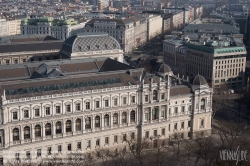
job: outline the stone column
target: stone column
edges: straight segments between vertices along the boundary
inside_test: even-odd
[[[82,133],[84,133],[85,129],[85,118],[83,117],[81,125],[82,125]]]
[[[72,132],[74,135],[75,131],[75,119],[72,119]]]
[[[54,106],[52,101],[51,103],[51,115],[55,115],[55,111]]]
[[[45,123],[42,123],[42,134],[43,140],[44,140],[46,136],[45,133]]]
[[[34,110],[32,108],[32,104],[30,104],[30,118],[33,118],[33,112]]]
[[[74,99],[70,99],[72,100],[72,104],[71,107],[72,111],[70,112],[74,113],[75,111],[74,103]]]
[[[63,99],[62,102],[62,114],[65,114],[64,103]]]
[[[130,111],[128,111],[127,116],[127,123],[130,124]]]
[[[66,127],[65,123],[66,123],[64,119],[62,122],[62,135],[65,136],[66,134]]]
[[[20,115],[19,119],[22,120],[23,116],[22,111],[20,105],[19,107],[19,117]]]
[[[104,114],[101,114],[101,118],[100,116],[101,122],[101,126],[100,126],[103,130],[104,128]]]
[[[31,135],[32,143],[35,139],[35,125],[33,123],[31,126]]]
[[[94,123],[95,117],[93,115],[91,118],[91,123],[92,121],[91,126],[92,131],[95,127],[95,121]]]
[[[43,107],[43,104],[41,102],[41,117],[44,117],[45,113],[45,111]]]
[[[20,129],[20,139],[22,143],[24,139],[24,134],[23,129],[24,131],[23,126],[21,126]]]

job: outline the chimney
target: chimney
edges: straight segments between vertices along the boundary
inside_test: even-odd
[[[109,0],[109,7],[112,7],[113,9],[113,1],[111,0]]]
[[[141,6],[144,6],[145,4],[144,0],[141,0]]]
[[[98,2],[98,10],[99,12],[102,11],[102,4],[101,0]]]

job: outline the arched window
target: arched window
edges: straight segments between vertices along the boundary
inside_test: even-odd
[[[157,90],[154,90],[153,93],[153,100],[157,100],[157,94],[158,96]]]
[[[100,116],[96,116],[95,119],[95,126],[96,128],[100,127]]]
[[[135,111],[134,110],[130,112],[130,122],[135,122]]]
[[[201,109],[205,109],[205,99],[202,99],[201,102]]]
[[[51,124],[49,123],[48,122],[45,126],[45,134],[46,136],[50,136],[51,134]]]
[[[104,126],[109,126],[109,115],[107,113],[104,117]]]
[[[127,114],[128,113],[124,112],[122,114],[122,123],[127,123]]]
[[[76,127],[75,125],[76,131],[81,131],[81,119],[76,119],[76,123],[75,121],[76,125],[75,123]]]
[[[35,138],[41,137],[41,126],[40,125],[36,125],[35,128]]]
[[[72,131],[71,122],[72,121],[68,120],[66,122],[66,132],[71,132]]]
[[[56,122],[56,134],[61,134],[62,132],[62,125],[60,121],[58,122]]]
[[[113,125],[119,124],[118,123],[118,115],[119,114],[115,113],[113,115]]]
[[[30,128],[31,127],[28,126],[24,127],[24,139],[30,139]]]
[[[13,141],[19,141],[19,129],[18,128],[14,128],[13,131]]]
[[[85,120],[85,129],[91,129],[91,118],[89,117],[88,116]]]

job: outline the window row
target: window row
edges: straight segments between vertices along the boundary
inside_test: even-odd
[[[101,126],[101,117],[99,116],[95,116],[94,121],[93,123],[92,120],[89,116],[85,120],[85,129],[100,128]],[[61,121],[59,121],[55,123],[55,134],[60,134],[64,133],[63,130],[63,126]],[[25,126],[27,127],[24,127],[24,131],[23,135],[24,139],[31,139],[31,129],[29,126]],[[35,134],[35,138],[43,137],[42,136],[42,129],[41,125],[36,125],[34,129],[35,131],[34,136]],[[82,120],[80,119],[76,119],[75,122],[75,131],[82,131],[83,129]],[[12,132],[13,132],[13,141],[19,141],[20,139],[20,131],[18,128],[14,128]],[[51,136],[52,134],[52,127],[51,123],[47,123],[46,125],[45,123],[45,136]],[[71,120],[67,120],[65,124],[65,129],[66,133],[68,132],[72,132],[73,130],[72,122]],[[105,116],[104,114],[104,127],[110,126],[110,117],[107,113]],[[120,124],[128,123],[127,114],[128,113],[124,112],[122,114],[121,120]],[[119,118],[118,113],[114,113],[113,116],[113,125],[118,125]],[[135,111],[131,111],[130,114],[130,122],[135,122],[136,118]]]

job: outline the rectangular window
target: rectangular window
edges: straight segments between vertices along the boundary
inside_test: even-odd
[[[131,134],[131,139],[135,139],[135,133],[133,131]]]
[[[114,137],[114,143],[117,143],[118,141],[118,136],[116,134]]]
[[[125,96],[123,99],[123,105],[126,105],[127,103],[127,98]]]
[[[27,151],[26,154],[26,158],[29,159],[30,159],[30,151]]]
[[[185,111],[185,106],[182,106],[182,113],[186,112]]]
[[[161,111],[161,117],[164,117],[164,111]]]
[[[188,111],[191,112],[191,105],[188,106]]]
[[[163,93],[162,92],[161,97],[162,100],[165,99],[165,94]]]
[[[204,119],[201,119],[201,122],[200,124],[203,128],[204,124]]]
[[[109,100],[105,100],[105,107],[109,107]]]
[[[50,107],[46,107],[45,111],[46,109],[46,115],[50,115]]]
[[[100,146],[100,140],[98,138],[96,141],[96,146]]]
[[[177,130],[177,123],[174,124],[174,129]]]
[[[117,106],[118,104],[118,99],[116,99],[118,98],[114,99],[114,106]]]
[[[51,155],[51,147],[48,147],[47,150],[47,154],[50,155]]]
[[[188,121],[188,127],[191,127],[191,121]]]
[[[40,110],[39,109],[35,109],[35,116],[40,116]]]
[[[5,63],[8,65],[10,62],[10,60],[5,60]]]
[[[17,160],[21,159],[19,157],[19,153],[15,153],[15,159]]]
[[[41,149],[37,149],[37,157],[40,157],[41,155]]]
[[[145,113],[145,121],[148,121],[149,119],[149,113]]]
[[[146,131],[145,134],[145,138],[149,138],[149,131]]]
[[[165,133],[165,129],[162,129],[161,131],[161,135],[163,135],[164,137]]]
[[[71,112],[71,105],[66,105],[66,112]]]
[[[96,101],[95,104],[96,108],[100,108],[100,101]]]
[[[76,111],[80,111],[80,103],[76,103]]]
[[[171,129],[171,125],[169,123],[169,132]]]
[[[62,149],[62,146],[60,145],[58,145],[58,153],[61,153]]]
[[[90,102],[86,102],[86,109],[89,110],[90,108]]]
[[[91,140],[87,140],[87,148],[91,148]]]
[[[18,119],[17,112],[13,112],[13,120],[17,120]]]
[[[123,134],[123,141],[126,141],[127,140],[126,135],[127,134]]]
[[[154,136],[157,136],[157,130],[154,130]]]
[[[135,103],[135,96],[132,96],[131,99],[131,103]]]
[[[68,151],[71,151],[71,144],[68,144]]]
[[[29,118],[29,111],[28,110],[24,110],[24,118]]]
[[[145,95],[145,102],[148,102],[149,96],[147,95]]]
[[[26,62],[26,59],[23,59],[23,62]]]
[[[181,122],[181,128],[184,129],[184,122]]]
[[[105,144],[109,144],[109,137],[105,137]]]
[[[56,106],[56,113],[61,113],[61,107],[60,106]]]
[[[175,114],[179,113],[178,112],[178,107],[175,107]]]
[[[81,149],[81,142],[77,142],[77,149]]]

